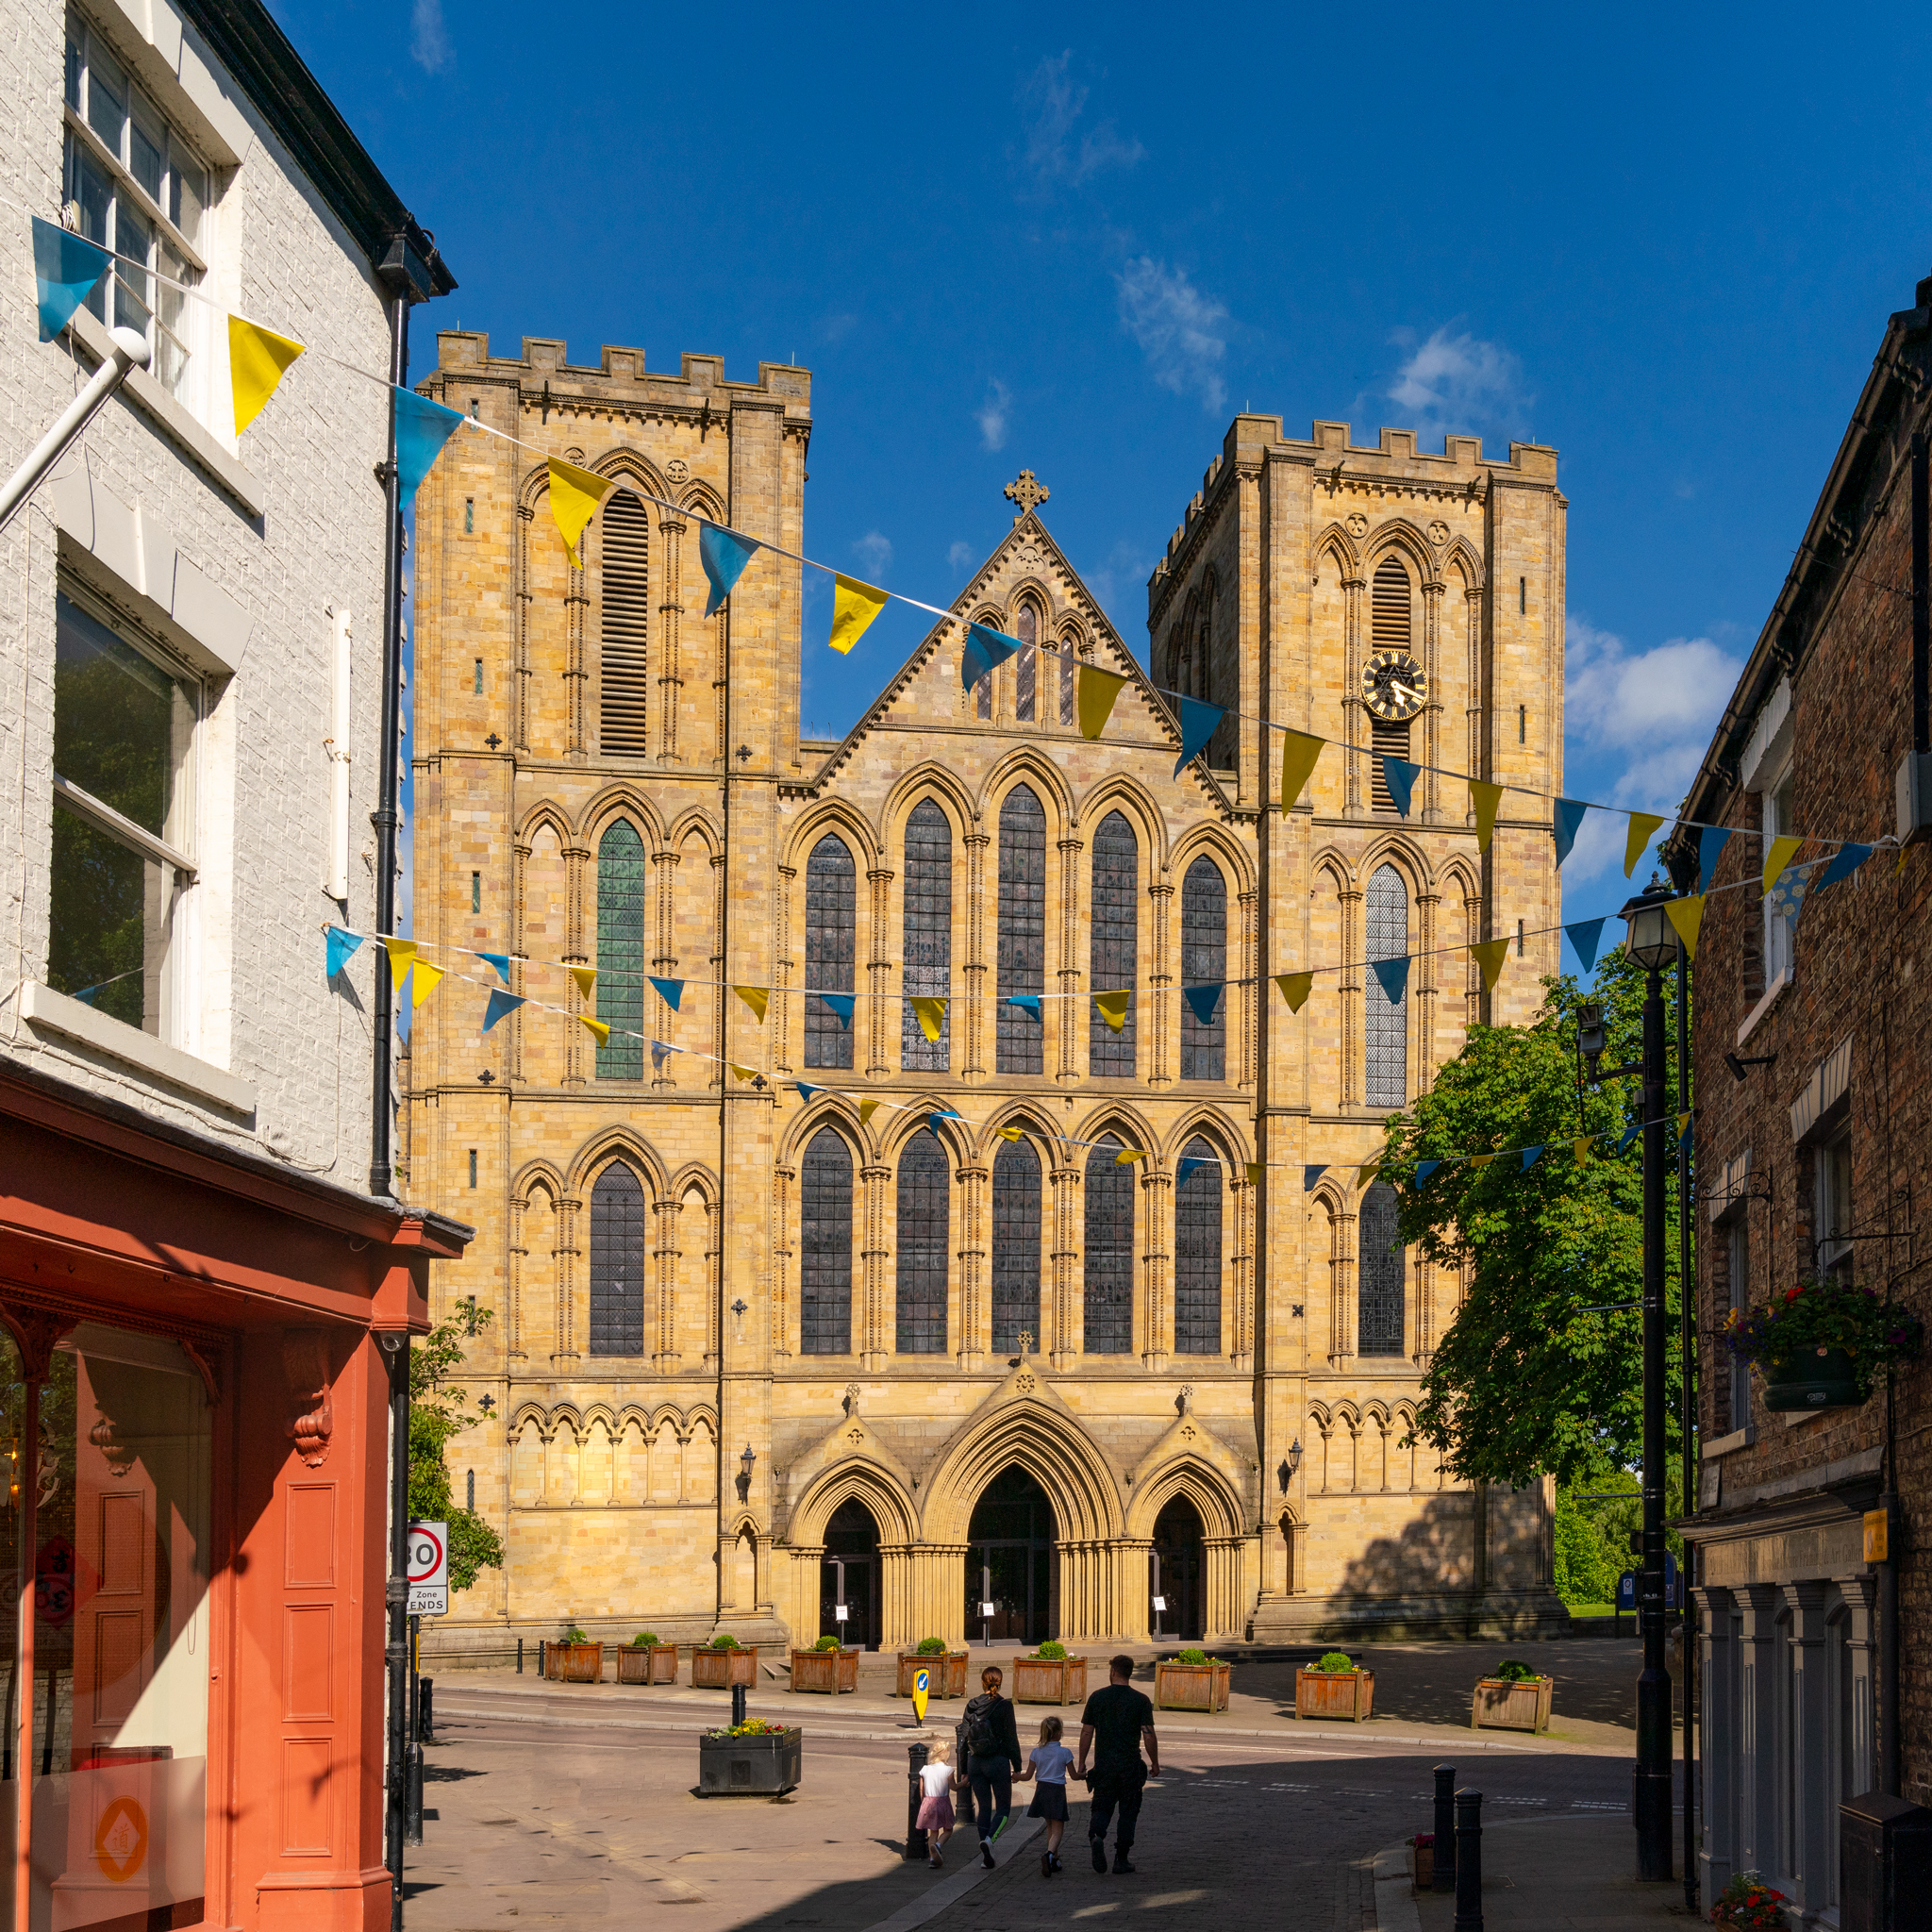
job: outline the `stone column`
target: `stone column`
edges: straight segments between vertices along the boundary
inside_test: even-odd
[[[1847,1642],[1852,1673],[1852,1703],[1849,1750],[1850,1765],[1847,1795],[1857,1795],[1876,1789],[1877,1643],[1875,1615],[1876,1578],[1868,1572],[1836,1579],[1844,1599],[1849,1625]]]
[[[1256,1190],[1247,1180],[1244,1165],[1231,1177],[1232,1211],[1234,1233],[1230,1291],[1231,1362],[1239,1372],[1252,1370],[1255,1348],[1255,1273]]]
[[[1692,1588],[1700,1611],[1698,1684],[1703,1715],[1699,1737],[1701,1779],[1700,1807],[1703,1823],[1700,1859],[1702,1896],[1713,1900],[1738,1869],[1735,1841],[1738,1713],[1735,1704],[1737,1657],[1733,1629],[1733,1597],[1728,1589],[1700,1586]]]
[[[506,1331],[507,1354],[511,1359],[522,1359],[525,1356],[523,1310],[525,1277],[527,1265],[527,1248],[524,1234],[524,1220],[527,1204],[525,1199],[512,1196],[509,1206],[508,1277]]]
[[[892,1071],[888,1056],[894,1053],[902,1021],[902,1002],[891,998],[892,952],[889,944],[891,888],[894,875],[889,869],[870,869],[866,875],[872,888],[871,941],[867,971],[871,998],[864,1002],[865,1071],[868,1078],[885,1077]]]
[[[1169,991],[1174,983],[1172,924],[1174,894],[1172,880],[1164,874],[1148,887],[1152,945],[1149,951],[1151,968],[1143,983],[1149,989],[1147,1020],[1150,1036],[1141,1048],[1149,1086],[1158,1088],[1171,1084],[1174,1076],[1172,1033],[1177,1026],[1178,1003]]]
[[[1173,1221],[1172,1176],[1151,1158],[1140,1164],[1143,1239],[1142,1307],[1140,1324],[1143,1367],[1157,1372],[1164,1368],[1173,1350],[1173,1328],[1171,1260]]]
[[[1080,918],[1079,862],[1085,841],[1072,836],[1058,840],[1060,908],[1058,981],[1061,997],[1056,1004],[1054,1021],[1058,1030],[1055,1077],[1065,1084],[1083,1077],[1086,1062],[1086,1043],[1090,1030],[1089,1003],[1078,997],[1085,971],[1084,955],[1079,944],[1082,923]]]
[[[957,1176],[961,1184],[962,1245],[959,1251],[960,1268],[959,1322],[957,1358],[960,1370],[974,1373],[980,1368],[990,1348],[991,1313],[988,1288],[988,1257],[990,1246],[987,1224],[989,1168],[984,1163],[959,1167]]]
[[[660,694],[659,756],[665,762],[675,764],[683,762],[678,743],[678,726],[681,706],[681,538],[687,525],[680,516],[666,513],[661,521],[664,594],[659,608],[658,649]]]
[[[585,877],[594,859],[590,847],[575,842],[563,848],[566,864],[567,949],[562,958],[567,966],[591,963],[586,948]],[[566,1087],[581,1087],[595,1067],[591,1036],[586,1027],[566,1025],[566,1060],[563,1083]],[[573,982],[567,998],[571,1014],[594,1011],[594,1001],[586,1001]]]
[[[773,1213],[774,1249],[771,1275],[774,1286],[772,1303],[770,1346],[774,1360],[791,1357],[790,1338],[794,1326],[791,1291],[792,1281],[791,1233],[798,1171],[792,1166],[774,1163]]]
[[[575,1360],[580,1355],[576,1341],[577,1244],[577,1225],[584,1205],[581,1197],[565,1194],[558,1202],[558,1241],[556,1348],[555,1360]]]
[[[517,508],[516,577],[514,593],[516,605],[516,633],[514,646],[510,731],[514,751],[526,755],[530,752],[531,682],[533,675],[530,663],[529,632],[533,594],[529,587],[529,549],[535,507],[520,503]]]
[[[521,955],[527,951],[526,900],[528,863],[533,848],[528,839],[520,836],[513,841],[512,909],[512,952]],[[512,1084],[522,1082],[524,1041],[523,1009],[519,1007],[508,1018],[510,1032],[506,1053],[506,1076]],[[518,994],[527,994],[526,969],[520,959],[512,958],[510,987]]]
[[[792,1074],[802,1055],[802,1046],[795,1051],[791,1029],[794,1006],[802,1015],[804,999],[789,991],[778,990],[797,987],[796,961],[791,955],[792,925],[790,914],[797,874],[795,867],[778,866],[777,911],[774,966],[774,988],[766,1024],[773,1036],[773,1060],[774,1071],[787,1078]],[[721,990],[721,1000],[736,997],[725,988]]]
[[[1345,1208],[1336,1217],[1338,1253],[1332,1285],[1330,1346],[1327,1353],[1331,1370],[1357,1353],[1357,1213]]]
[[[1441,895],[1425,890],[1417,893],[1421,973],[1412,974],[1417,983],[1415,1005],[1415,1036],[1411,1083],[1412,1093],[1418,1097],[1430,1091],[1437,1064],[1436,1049],[1440,965],[1435,950],[1439,943]]]
[[[653,854],[657,885],[656,901],[656,942],[652,969],[657,976],[675,977],[679,956],[675,950],[675,879],[681,854],[667,848]],[[659,999],[655,988],[641,987],[641,1013],[645,1016],[644,1032],[655,1036],[658,1029]],[[675,1088],[678,1083],[673,1070],[679,1056],[663,1056],[653,1069],[651,1083],[654,1089]]]
[[[715,1374],[721,1360],[721,1294],[723,1246],[720,1203],[716,1196],[708,1196],[705,1203],[706,1220],[706,1252],[704,1276],[707,1311],[707,1342],[705,1364],[707,1374]]]
[[[1081,1282],[1075,1267],[1083,1251],[1081,1214],[1082,1168],[1071,1163],[1055,1165],[1051,1171],[1053,1225],[1051,1336],[1049,1360],[1054,1370],[1063,1372],[1075,1366],[1083,1337]]]
[[[1468,652],[1468,693],[1467,709],[1468,736],[1466,770],[1473,775],[1488,779],[1491,774],[1484,771],[1482,763],[1483,735],[1481,727],[1484,703],[1482,643],[1482,591],[1480,586],[1471,586],[1464,593]]]
[[[586,625],[589,603],[586,568],[570,568],[565,596],[566,619],[567,755],[579,760],[585,756],[586,690],[589,676],[586,653]],[[580,537],[579,555],[586,556],[587,546]]]
[[[992,840],[982,823],[976,820],[965,830],[962,841],[966,857],[965,947],[963,963],[964,1027],[955,1024],[951,1031],[961,1051],[961,1078],[983,1079],[994,1058],[995,1024],[991,1001],[997,997],[996,976],[990,973],[985,908],[989,899],[988,853]]]
[[[681,1256],[679,1245],[681,1202],[667,1195],[656,1197],[652,1206],[658,1232],[653,1254],[655,1271],[653,1360],[660,1370],[675,1370],[677,1360],[676,1291]]]
[[[1750,1585],[1734,1594],[1740,1621],[1740,1679],[1737,1716],[1737,1867],[1775,1874],[1778,1858],[1776,1820],[1777,1676],[1784,1665],[1776,1619],[1782,1605],[1782,1593],[1773,1585]]]
[[[893,1314],[893,1286],[888,1272],[889,1256],[885,1247],[886,1203],[891,1170],[889,1165],[872,1161],[860,1169],[863,1232],[861,1257],[861,1332],[854,1337],[855,1348],[866,1372],[876,1372],[886,1365]]]
[[[1364,893],[1353,880],[1339,892],[1343,968],[1341,976],[1341,1098],[1344,1108],[1361,1105],[1365,1094],[1365,1021],[1364,991],[1366,974],[1362,906]]]
[[[707,957],[713,987],[711,992],[711,1053],[715,1057],[709,1063],[710,1085],[722,1088],[727,1075],[723,1061],[725,1041],[724,1018],[726,1000],[732,996],[723,983],[724,964],[722,936],[724,930],[724,905],[726,873],[726,856],[721,848],[710,857],[712,910],[709,932],[712,950]]]

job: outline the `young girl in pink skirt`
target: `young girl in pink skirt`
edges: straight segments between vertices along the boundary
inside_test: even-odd
[[[956,1774],[951,1762],[953,1744],[951,1739],[941,1737],[929,1742],[927,1762],[921,1773],[922,1799],[916,1824],[928,1833],[929,1865],[936,1870],[943,1866],[943,1846],[956,1823],[951,1792]]]

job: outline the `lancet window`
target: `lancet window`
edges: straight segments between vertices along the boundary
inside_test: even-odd
[[[1132,1077],[1135,1071],[1136,1013],[1140,1002],[1137,987],[1138,843],[1132,827],[1121,813],[1109,812],[1096,829],[1092,855],[1090,967],[1090,987],[1095,992],[1132,989],[1124,1025],[1116,1032],[1097,1008],[1090,1008],[1090,1074],[1096,1077]]]
[[[1188,1142],[1181,1158],[1209,1163],[1192,1169],[1175,1190],[1174,1351],[1184,1355],[1214,1355],[1220,1353],[1223,1210],[1227,1176],[1214,1147],[1198,1135]]]
[[[1366,1101],[1370,1107],[1399,1108],[1407,1100],[1407,1006],[1406,982],[1400,999],[1391,1000],[1379,975],[1370,970],[1364,975],[1366,1065]],[[1394,866],[1384,864],[1372,875],[1366,894],[1367,958],[1371,961],[1403,958],[1408,952],[1407,897],[1405,883]]]
[[[1398,1235],[1396,1191],[1379,1179],[1367,1190],[1360,1204],[1358,1224],[1358,1322],[1357,1353],[1363,1356],[1401,1356],[1404,1351],[1406,1255]]]
[[[1084,1352],[1091,1354],[1126,1354],[1132,1349],[1133,1245],[1136,1178],[1133,1167],[1115,1163],[1124,1143],[1109,1134],[1089,1154],[1084,1185]]]
[[[946,1347],[947,1311],[947,1258],[949,1244],[949,1163],[944,1147],[930,1129],[923,1129],[908,1141],[900,1158],[897,1182],[896,1347],[899,1354],[942,1354]]]
[[[1224,877],[1216,862],[1203,854],[1191,864],[1182,883],[1182,987],[1196,987],[1226,980],[1226,891]],[[1181,1016],[1181,1079],[1222,1081],[1225,1076],[1225,1041],[1229,994],[1224,986],[1208,1022],[1201,1021],[1191,1001],[1183,997]]]
[[[806,904],[806,962],[805,1065],[809,1068],[850,1069],[854,1063],[852,1028],[816,994],[823,991],[853,992],[856,951],[856,869],[849,850],[839,837],[829,834],[818,841],[808,860]]]
[[[1022,784],[1008,794],[999,815],[999,889],[996,980],[996,1070],[1000,1073],[1039,1074],[1044,1070],[1041,1007],[1018,1008],[1008,1003],[1013,995],[1040,997],[1044,990],[1045,883],[1045,814],[1033,790]]]
[[[952,850],[950,823],[936,800],[923,800],[908,817],[905,841],[903,992],[908,996],[947,996],[950,991],[950,948],[952,900]],[[945,1071],[949,1064],[950,1008],[941,1023],[939,1039],[928,1041],[908,998],[902,1009],[902,1066],[905,1070]]]
[[[1030,1140],[1002,1144],[994,1158],[992,1177],[993,1212],[991,1346],[995,1354],[1018,1351],[1022,1332],[1040,1340],[1041,1282],[1041,1174],[1040,1158]]]
[[[853,1165],[849,1145],[834,1129],[824,1126],[808,1143],[801,1171],[801,1353],[844,1355],[851,1353]]]
[[[605,832],[599,843],[597,869],[597,979],[595,985],[596,1017],[612,1029],[608,1041],[596,1047],[595,1073],[599,1079],[640,1080],[642,1073],[642,1002],[646,880],[646,857],[641,837],[629,821],[619,819]]]
[[[643,1354],[644,1270],[647,1248],[647,1208],[643,1189],[635,1172],[620,1158],[605,1168],[592,1188],[591,1209],[590,1352],[592,1356],[638,1357]]]

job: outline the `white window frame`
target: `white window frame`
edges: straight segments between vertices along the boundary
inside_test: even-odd
[[[1763,899],[1764,937],[1764,981],[1767,989],[1792,974],[1794,961],[1791,925],[1768,893]],[[1763,856],[1768,857],[1772,839],[1789,835],[1791,819],[1791,791],[1794,774],[1792,762],[1788,758],[1764,783],[1761,793],[1762,829],[1765,835]]]
[[[1820,1274],[1846,1268],[1853,1257],[1855,1244],[1849,1237],[1856,1210],[1853,1182],[1851,1127],[1848,1118],[1818,1140],[1813,1151],[1814,1215],[1814,1265]]]

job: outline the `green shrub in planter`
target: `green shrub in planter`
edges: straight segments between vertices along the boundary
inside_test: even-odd
[[[1491,1675],[1493,1680],[1512,1682],[1537,1681],[1541,1674],[1517,1659],[1506,1659]]]
[[[840,1640],[836,1635],[825,1635],[818,1639],[813,1648],[820,1652],[837,1651],[841,1647]]]
[[[566,1628],[560,1641],[568,1644],[583,1644],[590,1641],[586,1632],[573,1624]]]
[[[1068,1655],[1065,1646],[1058,1641],[1050,1640],[1040,1644],[1035,1654],[1040,1659],[1055,1661],[1063,1660]]]
[[[636,1648],[650,1647],[658,1647],[660,1641],[656,1632],[639,1632],[630,1641],[630,1647]]]
[[[710,1648],[721,1650],[737,1650],[741,1647],[734,1636],[727,1633],[718,1633],[710,1641]]]
[[[1307,1667],[1314,1671],[1326,1674],[1353,1672],[1357,1667],[1348,1655],[1339,1652],[1325,1653],[1315,1664]]]
[[[1195,1666],[1208,1664],[1211,1660],[1204,1650],[1198,1647],[1191,1647],[1180,1650],[1174,1661],[1183,1664]]]
[[[935,1637],[929,1637],[920,1641],[916,1647],[916,1654],[923,1656],[946,1655],[947,1647],[945,1641]]]

